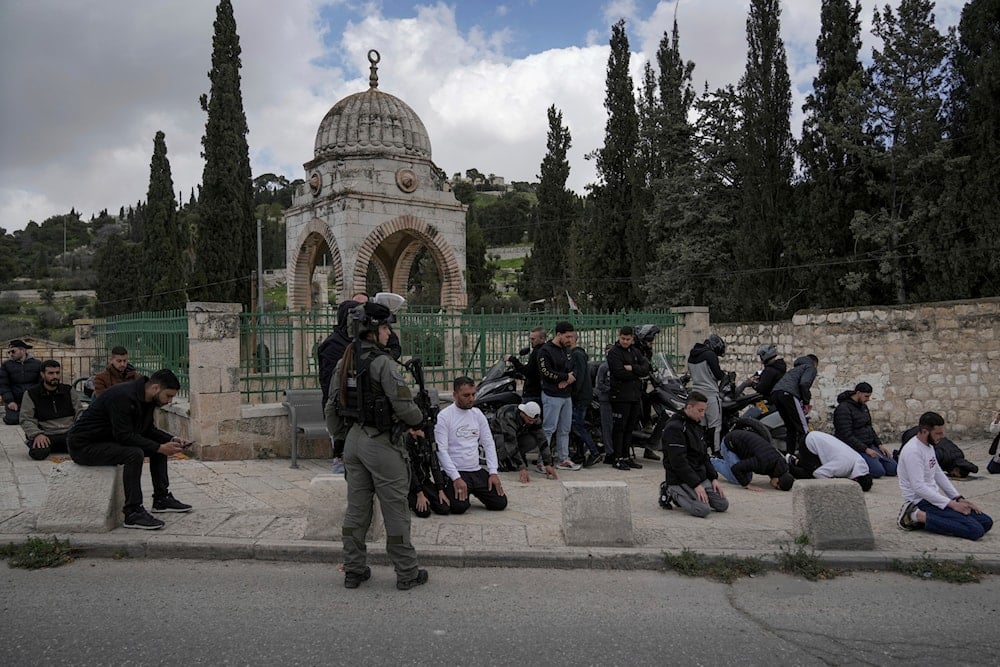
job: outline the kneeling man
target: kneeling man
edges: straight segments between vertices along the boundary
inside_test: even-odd
[[[772,488],[787,491],[791,490],[794,483],[794,476],[789,472],[786,460],[771,443],[757,433],[740,429],[731,431],[720,442],[722,458],[712,458],[711,462],[718,473],[734,484],[738,484],[751,491],[762,491],[762,489],[750,485],[754,473],[768,476]]]
[[[664,457],[666,495],[669,500],[693,516],[704,518],[712,511],[725,512],[729,504],[718,482],[718,475],[710,460],[705,439],[705,429],[700,425],[706,411],[708,399],[705,395],[695,390],[690,392],[684,409],[669,419],[664,429],[661,440]]]
[[[788,465],[795,478],[806,479],[810,477],[822,479],[847,478],[857,482],[864,492],[868,492],[874,483],[868,465],[859,453],[833,435],[817,431],[811,431],[806,437],[804,450],[800,452],[798,459],[792,457]]]

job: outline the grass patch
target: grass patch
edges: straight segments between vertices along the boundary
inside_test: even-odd
[[[664,553],[664,564],[670,569],[682,575],[692,577],[705,577],[725,583],[730,584],[742,577],[752,577],[765,572],[765,567],[761,559],[756,557],[721,556],[711,557],[685,548],[679,555]]]
[[[810,581],[817,581],[831,579],[841,573],[834,569],[824,567],[814,549],[806,550],[804,542],[808,542],[808,539],[801,541],[797,538],[795,551],[782,547],[777,555],[779,571],[802,577]]]
[[[919,558],[915,558],[905,561],[894,559],[890,564],[890,570],[916,578],[943,581],[951,583],[977,583],[981,581],[981,575],[985,573],[975,562],[974,557],[968,556],[962,561],[939,560],[925,554]]]
[[[55,536],[50,540],[33,537],[21,544],[12,544],[0,546],[0,558],[7,558],[9,567],[29,569],[39,569],[49,567],[55,567],[69,563],[74,560],[74,556],[79,550],[71,547],[68,542],[62,543]]]

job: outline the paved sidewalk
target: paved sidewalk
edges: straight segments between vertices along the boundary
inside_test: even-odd
[[[729,512],[698,520],[677,510],[663,511],[655,501],[664,472],[659,462],[645,461],[645,469],[623,472],[602,464],[576,472],[560,472],[560,481],[545,480],[533,472],[530,484],[521,484],[514,473],[500,474],[510,502],[507,511],[490,514],[473,500],[473,508],[463,516],[412,518],[412,538],[423,561],[431,564],[641,568],[658,566],[661,552],[689,549],[701,552],[770,556],[792,544],[792,494],[771,490],[763,476],[754,480],[765,492],[755,493],[723,483],[731,503]],[[288,459],[218,462],[170,460],[171,492],[196,509],[188,515],[160,515],[167,523],[161,531],[139,531],[120,528],[102,535],[68,535],[73,543],[103,554],[127,553],[133,556],[255,558],[339,561],[340,543],[303,540],[310,479],[329,470],[330,460],[300,460],[300,469],[290,469]],[[879,567],[892,558],[918,556],[926,552],[940,558],[970,555],[1000,571],[1000,529],[975,542],[896,529],[895,518],[901,502],[896,478],[883,478],[865,495],[876,538],[875,552],[826,552],[825,559],[853,565]],[[630,548],[566,547],[561,534],[562,481],[628,481],[636,544]],[[0,426],[0,542],[19,541],[34,531],[36,513],[44,503],[50,470],[69,458],[60,454],[39,463],[28,458],[20,427]],[[982,469],[977,478],[955,482],[961,492],[984,507],[994,517],[1000,516],[1000,477],[985,473],[987,439],[958,443]],[[384,549],[378,544],[369,545],[375,562],[384,562]],[[152,487],[145,472],[142,483],[148,506]]]

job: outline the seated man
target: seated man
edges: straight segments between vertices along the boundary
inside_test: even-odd
[[[190,447],[192,441],[177,437],[158,429],[154,424],[155,409],[170,404],[180,387],[177,376],[168,369],[161,369],[148,378],[141,376],[133,381],[113,386],[95,399],[87,410],[82,413],[66,435],[70,457],[79,465],[96,466],[123,464],[125,528],[152,530],[163,528],[164,522],[150,515],[143,506],[141,479],[144,458],[148,456],[153,488],[152,512],[190,512],[191,506],[177,501],[169,491],[167,457]]]
[[[871,415],[867,404],[871,397],[873,389],[866,381],[857,384],[853,390],[844,391],[837,397],[838,403],[833,415],[834,433],[837,438],[850,446],[861,455],[868,465],[871,476],[875,479],[885,476],[896,476],[897,465],[873,428]]]
[[[865,493],[871,489],[873,482],[868,466],[859,453],[832,435],[817,431],[812,431],[806,436],[804,449],[799,452],[798,458],[790,455],[789,468],[792,474],[798,479],[819,478],[823,479],[840,478],[848,478],[857,482]]]
[[[713,510],[724,513],[728,508],[728,503],[717,479],[718,475],[710,461],[705,438],[705,428],[700,424],[707,408],[707,396],[694,389],[689,395],[684,409],[669,419],[663,431],[662,442],[664,454],[663,463],[665,470],[665,489],[668,500],[694,516],[704,518]]]
[[[410,478],[408,497],[408,505],[418,518],[428,518],[432,511],[439,515],[446,515],[450,513],[449,501],[444,491],[445,483],[433,443],[424,437],[415,438],[407,434],[405,441],[409,458]]]
[[[26,390],[40,382],[41,365],[39,360],[31,356],[28,350],[33,348],[20,338],[9,341],[8,358],[0,364],[0,390],[5,408],[3,419],[5,424],[12,425],[19,424],[20,405]]]
[[[134,380],[138,375],[136,369],[129,364],[128,350],[122,346],[116,346],[111,349],[106,369],[93,377],[94,396],[98,396],[112,386],[117,384]]]
[[[439,412],[434,432],[438,447],[439,462],[448,479],[445,483],[445,492],[448,498],[452,514],[462,514],[470,507],[469,494],[473,495],[490,511],[500,511],[506,508],[508,500],[505,495],[498,475],[498,462],[494,441],[486,418],[478,408],[473,407],[475,384],[471,378],[460,376],[453,381],[453,403]],[[485,456],[487,471],[482,469],[479,462],[479,449],[481,444]]]
[[[61,366],[57,360],[49,359],[41,363],[41,382],[25,391],[20,412],[20,422],[25,434],[30,458],[43,461],[51,452],[67,453],[66,434],[84,408],[77,392],[69,385],[61,382]]]
[[[774,446],[756,432],[740,429],[729,432],[720,442],[722,458],[712,458],[711,462],[718,473],[732,483],[738,484],[751,491],[761,491],[760,487],[750,486],[754,472],[769,477],[770,485],[775,489],[790,491],[794,483],[794,477],[788,470],[787,462]]]
[[[934,450],[934,444],[944,437],[944,420],[938,413],[926,412],[920,418],[916,435],[902,448],[899,458],[898,477],[904,503],[899,513],[897,524],[904,530],[924,529],[929,532],[974,540],[978,540],[991,529],[993,522],[976,504],[960,495],[946,476],[938,462]]]
[[[508,470],[517,470],[520,483],[530,483],[530,477],[528,471],[527,454],[537,448],[539,455],[536,471],[550,479],[559,479],[553,464],[550,448],[541,427],[540,407],[534,400],[518,405],[506,405],[499,408],[489,421],[501,466],[509,466]]]

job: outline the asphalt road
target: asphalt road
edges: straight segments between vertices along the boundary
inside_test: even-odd
[[[331,565],[251,561],[113,560],[84,559],[59,568],[29,572],[0,566],[0,665],[444,665],[661,665],[668,664],[733,665],[787,664],[804,665],[997,665],[996,631],[1000,598],[1000,577],[960,586],[881,573],[860,573],[815,583],[776,574],[743,580],[732,586],[657,572],[430,568],[430,584],[407,592],[396,591],[391,569],[374,567],[372,579],[353,592],[342,588],[343,575]]]

